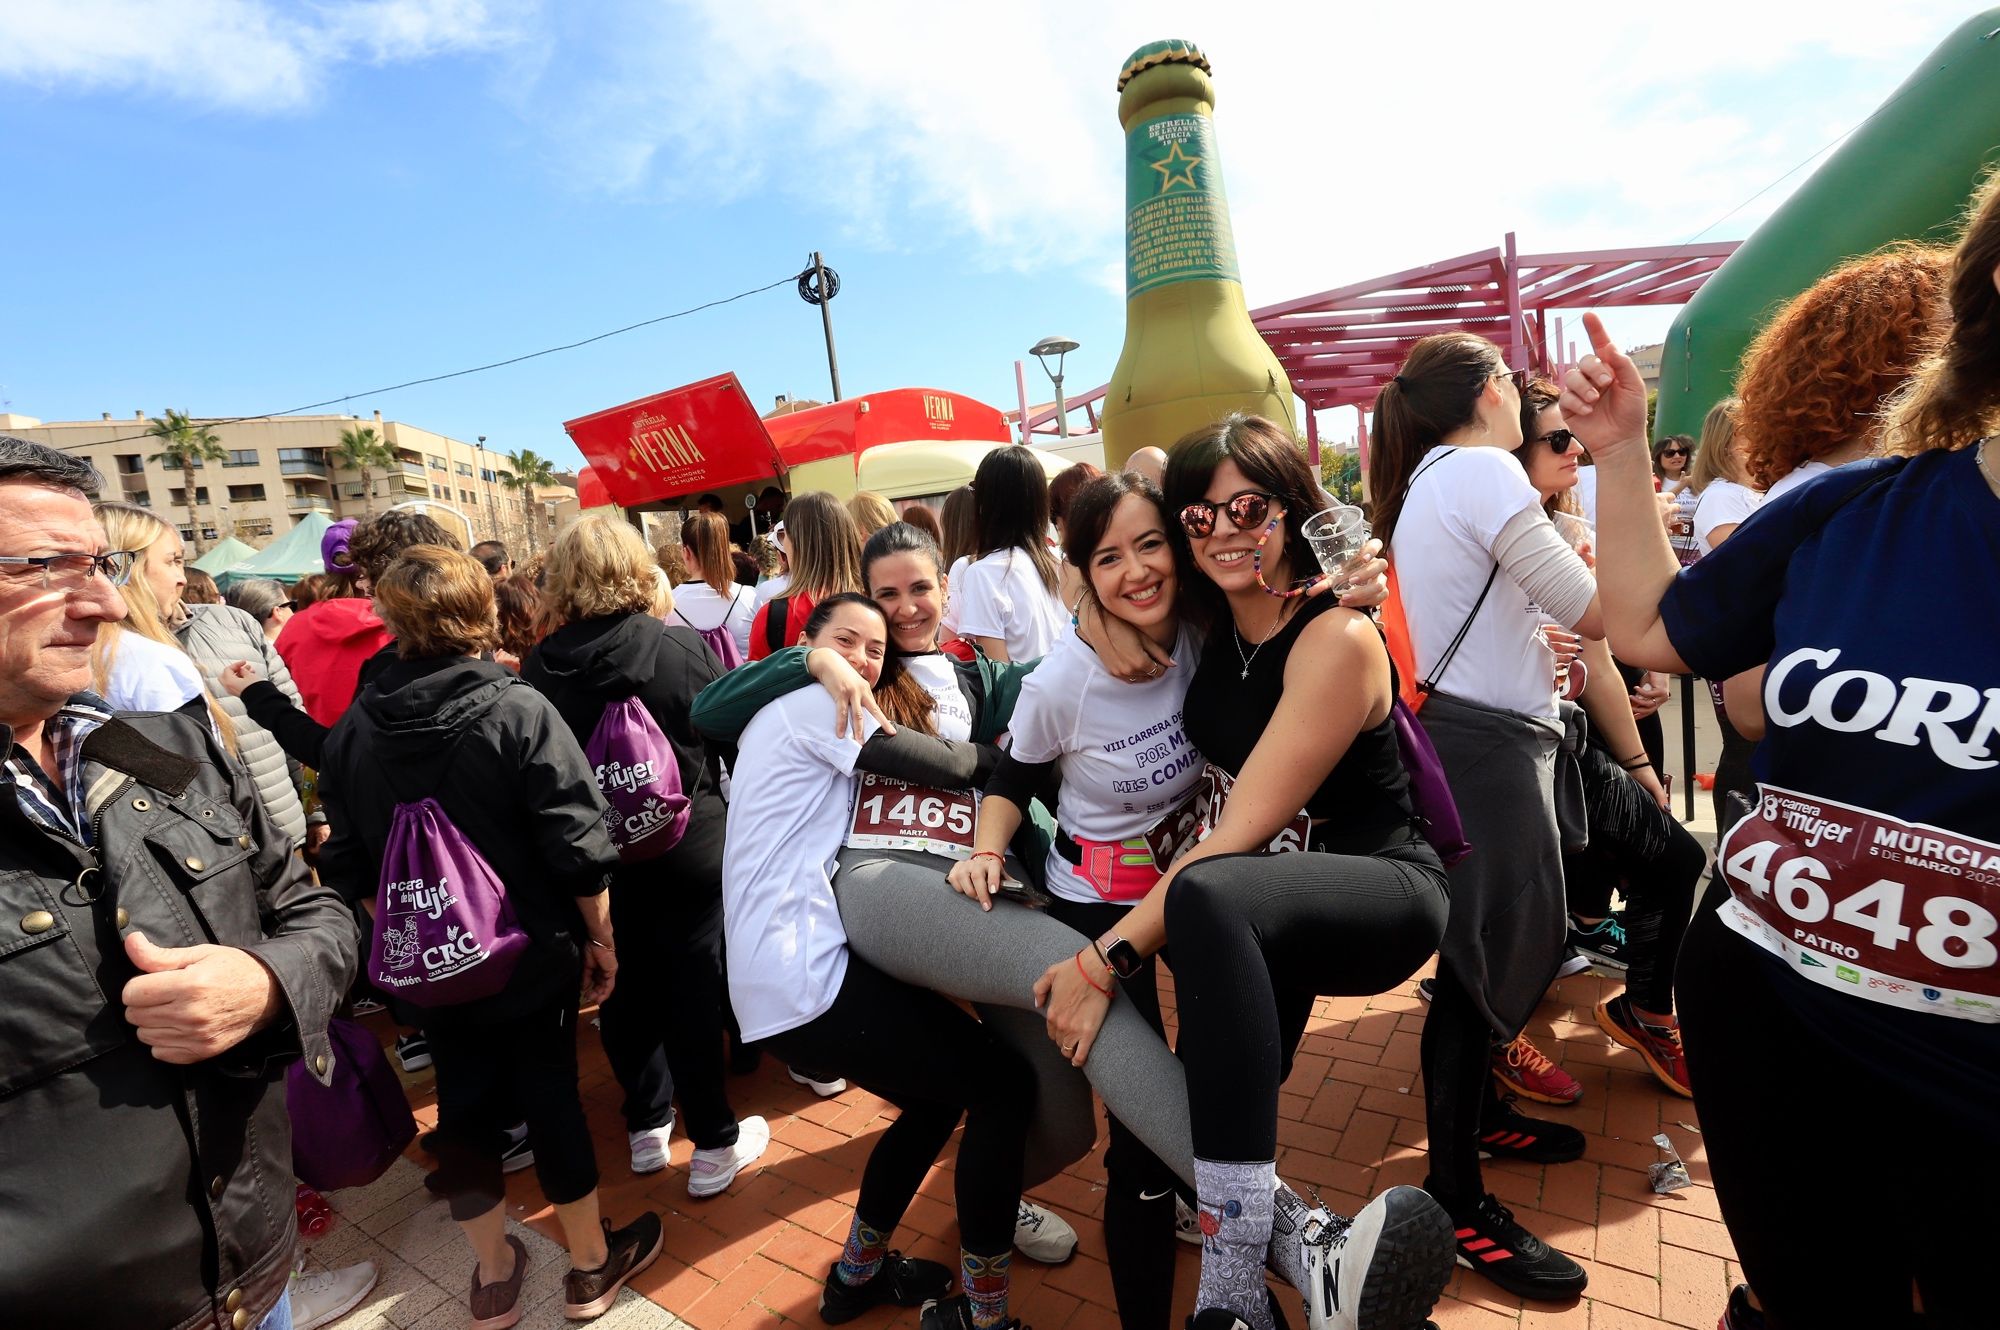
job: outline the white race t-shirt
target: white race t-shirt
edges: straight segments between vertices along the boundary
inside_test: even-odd
[[[1173,650],[1175,664],[1154,680],[1128,685],[1109,674],[1093,650],[1073,632],[1065,633],[1024,682],[1010,720],[1011,755],[1026,763],[1060,760],[1061,783],[1056,813],[1059,825],[1075,839],[1112,843],[1142,836],[1185,800],[1200,782],[1204,763],[1183,729],[1183,702],[1201,651],[1185,628]],[[1048,890],[1057,896],[1085,903],[1106,899],[1053,847],[1047,859]]]
[[[147,639],[136,632],[119,629],[104,697],[114,711],[173,712],[204,693],[201,677],[192,659],[184,651]]]
[[[946,575],[946,604],[940,619],[946,629],[955,635],[958,633],[958,610],[960,603],[959,589],[964,571],[970,564],[969,558],[961,556],[953,562]]]
[[[1395,527],[1394,560],[1420,680],[1427,680],[1470,614],[1496,564],[1492,551],[1500,531],[1520,512],[1539,509],[1541,501],[1518,462],[1504,448],[1471,446],[1437,448],[1422,462]],[[1554,717],[1554,656],[1539,632],[1541,611],[1503,568],[1493,579],[1491,588],[1437,686],[1438,690],[1486,706],[1539,717]]]
[[[1818,475],[1826,473],[1834,468],[1823,462],[1817,461],[1808,461],[1801,464],[1792,471],[1772,484],[1765,494],[1766,502],[1774,500],[1783,494]]]
[[[1703,555],[1715,548],[1711,535],[1719,527],[1739,524],[1758,509],[1766,496],[1746,486],[1724,479],[1719,479],[1710,483],[1699,495],[1694,513],[1694,536]]]
[[[762,708],[741,733],[727,816],[722,881],[730,999],[747,1043],[809,1023],[830,1008],[845,977],[849,954],[832,887],[837,855],[848,834],[855,788],[854,766],[861,746],[852,739],[836,738],[834,702],[824,688],[807,687],[778,698]]]
[[[752,613],[761,608],[771,600],[787,593],[790,583],[789,574],[778,574],[760,581],[756,586]]]
[[[751,628],[758,605],[753,588],[733,583],[726,598],[705,582],[691,581],[673,588],[675,620],[703,632],[726,624],[740,651],[747,660]]]
[[[980,636],[1003,640],[1011,661],[1031,661],[1046,655],[1067,625],[1069,616],[1053,593],[1045,587],[1032,559],[1023,550],[1011,549],[988,554],[952,575],[949,591],[955,614],[952,630],[964,638]]]
[[[973,718],[970,706],[960,686],[954,661],[940,652],[903,658],[903,665],[933,697],[933,718],[939,738],[963,742],[971,740]]]

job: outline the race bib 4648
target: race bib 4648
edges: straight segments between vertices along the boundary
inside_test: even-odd
[[[1729,830],[1717,852],[1733,896],[1720,913],[1731,929],[1784,960],[1802,978],[1887,1005],[1986,1022],[2000,1021],[2000,845],[1766,783],[1753,812]]]

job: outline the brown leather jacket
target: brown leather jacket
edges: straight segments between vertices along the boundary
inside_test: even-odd
[[[92,732],[81,747],[86,807],[96,830],[94,851],[27,818],[12,785],[0,774],[0,1198],[0,1321],[49,1329],[116,1326],[137,1330],[248,1329],[262,1319],[286,1288],[297,1240],[283,1071],[300,1054],[323,1081],[333,1070],[326,1025],[357,963],[353,917],[331,890],[318,886],[262,808],[249,775],[217,747],[206,726],[183,714],[126,714]],[[248,951],[273,972],[286,1008],[275,1024],[210,1062],[183,1068],[155,1060],[126,1019],[119,993],[134,973],[121,938],[133,929],[161,946],[231,945]],[[0,725],[0,754],[13,752],[13,734]]]

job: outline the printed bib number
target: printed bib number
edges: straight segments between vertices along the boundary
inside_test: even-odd
[[[1814,982],[1884,1004],[1986,1022],[2000,1019],[2000,845],[1774,786],[1760,784],[1758,806],[1726,834],[1717,854],[1733,895],[1720,912],[1725,923]]]
[[[973,851],[979,794],[916,785],[862,772],[847,846],[859,849],[891,849],[924,851],[955,859],[968,859]]]
[[[1196,789],[1200,807],[1194,842],[1205,841],[1220,822],[1224,808],[1235,783],[1235,777],[1212,764],[1204,766],[1202,784]],[[1301,852],[1307,848],[1311,839],[1312,823],[1308,814],[1302,809],[1259,853]]]

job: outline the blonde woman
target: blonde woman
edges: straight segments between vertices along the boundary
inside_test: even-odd
[[[1702,556],[1713,551],[1763,502],[1763,493],[1751,484],[1745,466],[1742,443],[1734,425],[1741,401],[1733,396],[1717,403],[1706,416],[1688,484],[1698,497],[1693,514],[1693,537]]]
[[[778,649],[799,643],[814,603],[828,596],[861,588],[860,558],[861,540],[853,518],[839,500],[821,491],[795,496],[786,507],[783,525],[791,575],[785,593],[758,609],[750,634],[748,658],[755,661]]]
[[[859,491],[847,500],[846,508],[856,525],[859,537],[864,542],[877,531],[899,520],[893,505],[880,494],[869,491]]]
[[[306,836],[306,816],[285,755],[273,735],[251,720],[239,699],[226,695],[218,684],[222,674],[235,660],[253,660],[297,705],[299,697],[283,662],[255,619],[230,605],[186,605],[181,594],[186,583],[184,546],[178,530],[147,509],[109,501],[94,508],[113,548],[138,551],[134,576],[123,590],[129,614],[106,651],[113,690],[122,691],[118,661],[140,637],[167,649],[153,654],[161,665],[193,680],[226,743],[240,755],[271,818],[296,846]]]

